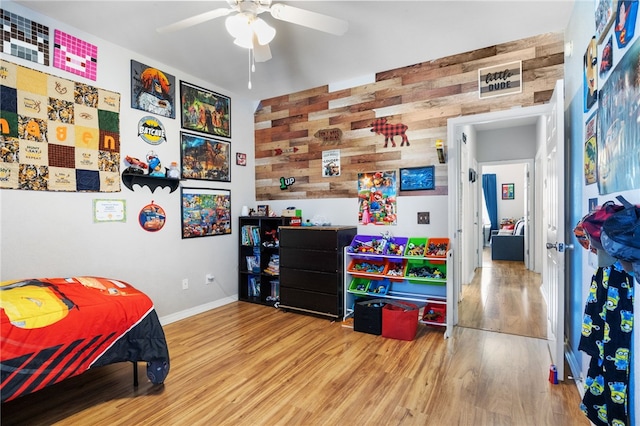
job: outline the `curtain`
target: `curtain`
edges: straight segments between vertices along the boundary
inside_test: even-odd
[[[497,197],[497,191],[496,174],[483,174],[483,179],[482,184],[486,207],[488,212],[491,224],[491,230],[498,230]]]

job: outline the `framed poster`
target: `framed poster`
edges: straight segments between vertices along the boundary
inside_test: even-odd
[[[131,107],[137,109],[145,111],[169,118],[175,118],[175,77],[156,68],[150,67],[131,59]]]
[[[181,194],[182,232],[182,239],[220,235],[231,234],[231,209],[230,190],[202,188],[191,188],[181,187]]]
[[[397,225],[397,193],[396,178],[397,172],[393,170],[391,171],[378,171],[358,174],[358,223],[362,225]]]
[[[430,190],[435,189],[435,166],[429,166],[406,168],[400,168],[400,191]]]
[[[230,142],[210,138],[205,136],[183,132],[181,132],[181,177],[184,179],[191,179],[230,182],[230,159],[231,155]]]
[[[230,98],[183,81],[180,82],[181,105],[181,125],[184,129],[202,132],[212,135],[230,138],[231,134],[230,124],[231,120],[231,116]]]
[[[513,200],[514,198],[514,184],[512,183],[508,183],[506,184],[502,184],[502,199],[505,200]]]

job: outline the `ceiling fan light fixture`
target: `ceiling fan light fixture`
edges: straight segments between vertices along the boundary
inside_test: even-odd
[[[225,26],[229,34],[236,39],[246,39],[250,40],[252,32],[251,27],[251,17],[241,13],[239,14],[233,15],[226,18],[225,22]]]
[[[242,38],[238,38],[234,39],[234,44],[241,47],[248,49],[251,49],[253,46],[251,37],[248,38],[246,37]]]
[[[258,39],[258,43],[261,45],[266,45],[272,41],[276,34],[276,30],[260,18],[256,18],[251,24],[251,28],[256,35]]]
[[[241,13],[227,17],[225,21],[225,26],[230,35],[234,38],[234,44],[249,49],[254,46],[253,37],[256,36],[257,40],[260,45],[265,45],[272,41],[276,34],[276,30],[261,19],[249,13]]]

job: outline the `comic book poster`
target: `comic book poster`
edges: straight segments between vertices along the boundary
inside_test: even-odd
[[[640,128],[636,119],[640,113],[640,37],[632,44],[616,66],[602,88],[600,95],[600,104],[597,115],[596,137],[597,149],[597,171],[596,176],[600,195],[640,188],[640,164],[637,154],[640,150]]]
[[[397,220],[396,216],[397,186],[396,171],[376,171],[378,172],[362,173],[358,173],[358,223],[362,225],[374,224],[375,225],[397,225]]]
[[[156,68],[150,67],[131,59],[131,107],[169,118],[175,118],[175,77]]]
[[[584,172],[585,184],[588,185],[596,183],[596,161],[597,155],[596,132],[596,112],[589,119],[586,124],[585,134],[584,157]]]
[[[328,150],[322,152],[322,176],[325,177],[340,176],[340,152],[339,148],[334,150]]]

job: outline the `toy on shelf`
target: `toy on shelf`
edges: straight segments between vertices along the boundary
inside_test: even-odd
[[[446,274],[436,267],[426,266],[410,266],[407,269],[406,277],[411,277],[420,278],[439,279],[446,279]]]
[[[446,254],[449,248],[449,238],[431,238],[428,240],[427,251],[426,257],[446,257]]]
[[[403,263],[399,263],[391,262],[393,263],[389,263],[388,269],[386,273],[387,276],[402,277],[404,274],[404,267]]]
[[[405,250],[405,246],[403,244],[399,244],[395,242],[389,242],[387,246],[387,250],[388,254],[399,256],[402,256]]]
[[[125,171],[129,173],[140,174],[144,174],[147,169],[148,169],[148,165],[137,158],[129,156],[126,156],[125,159],[126,162],[129,166]]]
[[[376,274],[381,274],[384,272],[385,266],[384,262],[366,261],[357,261],[353,260],[349,268],[351,272],[361,273]]]
[[[149,169],[149,176],[165,177],[165,172],[163,171],[161,163],[157,155],[154,151],[149,151],[146,156],[147,161]]]
[[[269,230],[264,232],[264,239],[263,246],[266,247],[270,247],[275,248],[279,247],[278,233],[277,229],[272,229],[274,230]]]
[[[380,255],[385,254],[385,251],[388,240],[384,238],[366,235],[356,235],[353,239],[348,249],[349,253],[368,254],[375,254]]]
[[[425,246],[420,244],[416,244],[412,242],[407,245],[407,255],[410,256],[424,256],[425,250]]]

